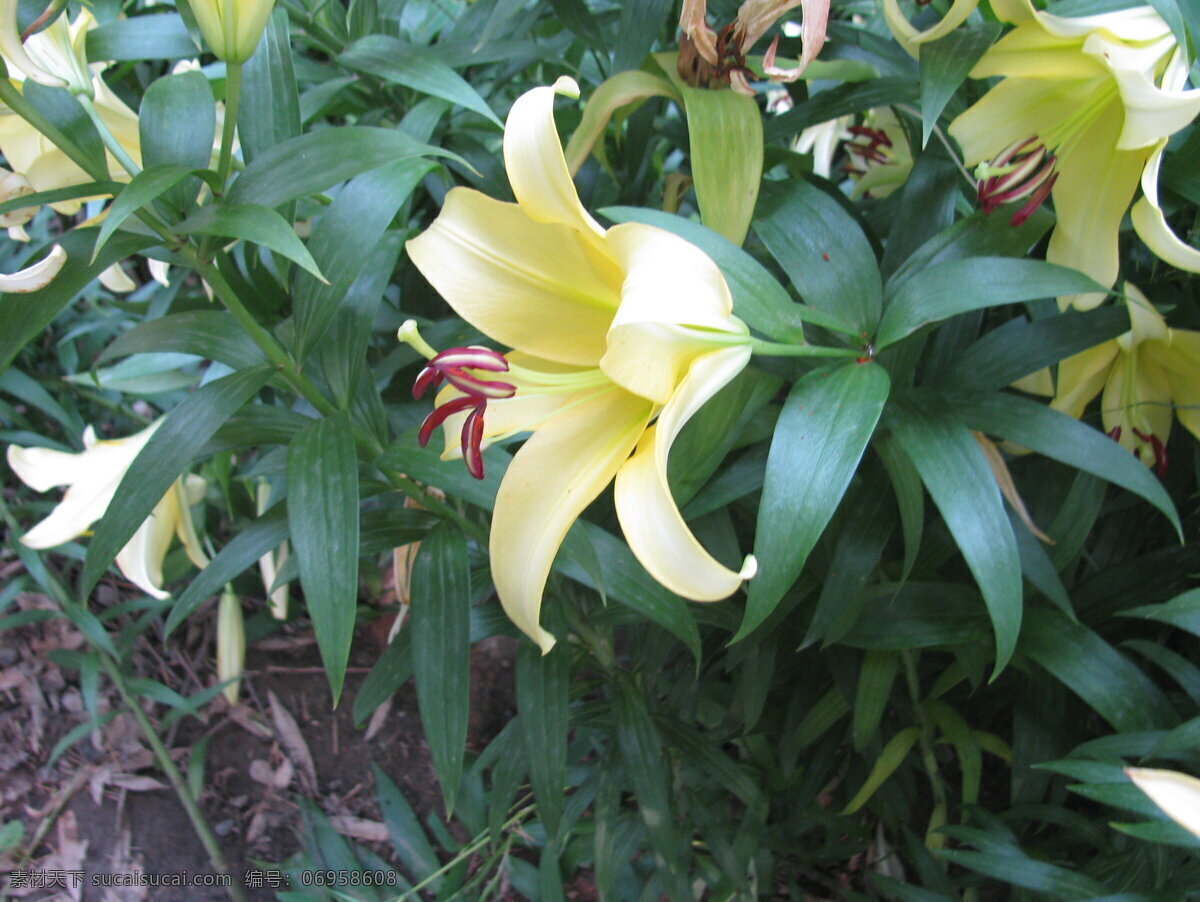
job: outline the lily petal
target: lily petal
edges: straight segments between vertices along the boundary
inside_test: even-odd
[[[1167,374],[1177,417],[1182,425],[1200,439],[1200,333],[1182,330],[1174,330],[1169,345],[1161,345],[1156,349],[1158,360]]]
[[[498,491],[491,530],[490,555],[493,580],[507,616],[547,653],[556,639],[539,625],[541,598],[555,555],[572,523],[611,480],[633,450],[651,414],[651,403],[614,387],[594,399],[563,411],[534,433],[512,460]]]
[[[515,197],[523,210],[535,221],[561,224],[576,229],[595,243],[602,243],[604,230],[582,206],[569,172],[553,117],[554,98],[559,94],[577,98],[580,89],[573,79],[563,76],[553,86],[535,88],[525,93],[513,104],[505,125],[503,148],[506,170]]]
[[[946,14],[937,24],[923,30],[919,30],[911,24],[900,9],[898,0],[884,0],[883,9],[885,19],[893,35],[904,50],[914,57],[918,57],[920,45],[944,37],[964,22],[976,8],[979,0],[954,0]]]
[[[1167,143],[1165,139],[1156,146],[1143,171],[1141,181],[1143,196],[1133,205],[1131,217],[1135,231],[1154,254],[1172,266],[1191,272],[1200,272],[1200,251],[1182,241],[1169,226],[1159,204],[1158,189],[1159,173],[1165,148]]]
[[[576,230],[560,223],[535,221],[518,205],[499,202],[471,189],[455,188],[448,193],[441,213],[424,233],[406,243],[409,257],[434,287],[465,320],[500,343],[555,362],[586,367],[595,366],[605,351],[604,337],[620,300],[621,273],[613,262],[591,252]]]
[[[34,61],[27,52],[21,40],[19,27],[17,22],[18,0],[0,0],[0,50],[7,61],[21,71],[27,77],[41,84],[53,87],[66,87],[67,82],[53,73],[47,71]]]
[[[1118,42],[1101,42],[1099,35],[1094,35],[1085,42],[1084,53],[1103,52],[1117,82],[1125,110],[1125,122],[1118,144],[1118,149],[1132,149],[1150,146],[1186,127],[1200,114],[1200,90],[1180,90],[1187,77],[1178,49],[1174,52],[1159,86],[1156,79],[1158,65],[1173,45],[1173,38],[1169,37],[1147,48],[1129,48]]]
[[[1058,365],[1058,391],[1050,406],[1075,418],[1081,417],[1088,403],[1099,394],[1106,382],[1113,365],[1121,352],[1115,340],[1106,342],[1061,361]]]
[[[655,579],[676,594],[697,601],[714,601],[728,597],[756,572],[757,566],[753,556],[748,556],[740,572],[732,571],[714,559],[698,542],[683,519],[670,492],[667,475],[670,448],[682,428],[700,407],[744,368],[752,355],[748,347],[729,347],[696,359],[674,396],[639,443],[636,454],[616,473],[615,502],[621,526],[632,552]]]
[[[1193,834],[1200,838],[1200,780],[1178,772],[1156,769],[1126,768],[1125,773],[1133,783],[1155,803],[1167,816]]]
[[[125,272],[118,263],[114,263],[99,274],[98,279],[105,288],[114,293],[126,293],[134,291],[139,286]]]
[[[75,467],[78,455],[74,453],[64,452],[42,447],[25,447],[10,445],[7,450],[7,460],[10,467],[26,485],[38,492],[45,492],[55,487],[69,484],[75,477]]]
[[[146,593],[160,600],[170,597],[161,587],[163,580],[162,565],[179,517],[177,497],[174,491],[168,491],[116,557],[116,563],[123,575]]]
[[[1156,436],[1165,446],[1170,434],[1173,416],[1173,409],[1169,381],[1165,372],[1147,353],[1140,351],[1122,355],[1110,372],[1102,397],[1101,408],[1103,429],[1112,435],[1118,428],[1117,442],[1149,466],[1156,463],[1151,450],[1139,433]]]
[[[61,246],[56,244],[45,258],[13,274],[0,274],[0,292],[11,293],[27,293],[39,290],[49,284],[62,268],[67,259],[67,254]]]
[[[1059,176],[1052,193],[1058,222],[1048,244],[1047,261],[1079,270],[1104,286],[1111,286],[1119,273],[1118,238],[1120,223],[1135,191],[1147,157],[1147,151],[1122,151],[1115,149],[1122,117],[1114,115],[1097,115],[1094,121],[1074,143],[1059,154]],[[1074,306],[1082,310],[1092,309],[1104,300],[1105,294],[1098,292],[1059,298],[1060,307]]]
[[[708,337],[719,344],[725,336],[748,334],[745,326],[732,315],[732,298],[717,264],[695,246],[667,231],[637,223],[628,223],[610,228],[607,241],[619,265],[626,273],[621,302],[607,335],[607,350],[600,362],[601,369],[616,383],[637,394],[665,405],[698,354],[713,348]]]
[[[209,560],[200,543],[190,512],[190,508],[201,501],[207,488],[207,481],[196,474],[186,474],[173,484],[171,491],[175,496],[178,513],[178,519],[175,527],[175,531],[189,559],[197,568],[202,569],[208,565]]]

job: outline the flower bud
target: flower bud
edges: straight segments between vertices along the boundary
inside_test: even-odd
[[[211,51],[220,59],[229,63],[244,63],[254,54],[274,4],[274,0],[191,0],[190,6],[199,27]]]
[[[231,680],[224,688],[224,695],[231,705],[237,704],[241,679],[244,670],[245,656],[245,634],[242,608],[236,595],[228,587],[220,599],[218,614],[217,639],[217,675],[220,682]]]

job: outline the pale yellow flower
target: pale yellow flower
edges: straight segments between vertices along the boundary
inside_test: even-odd
[[[15,273],[9,274],[0,274],[0,293],[27,293],[39,290],[49,284],[61,269],[67,259],[66,251],[57,243],[45,258]]]
[[[240,686],[245,664],[246,642],[243,611],[237,595],[227,587],[220,597],[218,612],[217,635],[217,678],[219,682],[229,681],[223,691],[229,705],[236,705],[238,701]]]
[[[1101,409],[1104,430],[1148,466],[1164,469],[1167,462],[1165,448],[1174,418],[1200,439],[1200,332],[1168,328],[1159,313],[1136,287],[1126,282],[1131,329],[1123,335],[1058,363],[1057,389],[1051,406],[1074,417],[1080,417],[1090,401],[1102,392]],[[1020,387],[1036,389],[1034,382],[1027,380]]]
[[[442,212],[427,231],[407,245],[416,266],[463,319],[512,350],[503,361],[493,352],[457,348],[432,359],[426,382],[443,376],[450,382],[425,430],[445,420],[448,456],[465,454],[473,470],[481,447],[504,436],[533,431],[510,465],[496,497],[490,544],[491,567],[498,594],[509,617],[546,651],[555,639],[539,625],[540,600],[556,552],[573,520],[616,477],[616,511],[631,549],[654,578],[679,595],[696,600],[716,600],[731,595],[754,570],[753,557],[739,573],[725,568],[705,551],[684,523],[667,485],[667,459],[672,442],[696,410],[745,366],[750,356],[748,329],[733,315],[730,294],[717,266],[696,247],[665,231],[632,222],[605,230],[581,207],[552,121],[555,92],[578,96],[575,82],[563,78],[553,87],[535,88],[514,103],[503,137],[506,168],[517,203],[502,203],[473,190],[457,188],[448,193]],[[491,369],[455,369],[448,362],[477,360]]]
[[[8,446],[7,461],[19,478],[36,491],[43,492],[59,486],[67,486],[66,493],[51,514],[23,535],[22,543],[37,550],[55,547],[84,534],[105,513],[126,471],[162,421],[158,421],[135,435],[115,440],[98,440],[90,426],[83,435],[84,452],[68,453],[45,448]],[[177,480],[115,559],[122,573],[146,593],[160,599],[170,596],[162,588],[162,564],[173,535],[178,535],[191,561],[200,568],[208,563],[197,536],[188,509],[202,498],[206,483],[198,476],[188,475]]]
[[[1185,774],[1169,770],[1138,768],[1125,768],[1125,775],[1171,819],[1200,839],[1200,780]]]
[[[1133,223],[1148,248],[1173,265],[1200,273],[1200,252],[1181,242],[1169,229],[1158,206],[1157,177],[1167,138],[1189,124],[1200,111],[1200,91],[1183,89],[1187,79],[1187,64],[1168,26],[1151,7],[1142,6],[1080,18],[1064,18],[1035,10],[1028,0],[997,0],[991,5],[999,18],[1016,26],[981,58],[971,73],[972,78],[1006,77],[949,126],[968,165],[983,164],[978,174],[987,191],[1000,190],[1002,200],[1024,198],[1013,167],[1030,169],[1027,185],[1041,190],[1031,201],[1050,193],[1058,219],[1047,249],[1048,261],[1080,270],[1108,288],[1118,276],[1118,235],[1120,223],[1141,181],[1144,197],[1134,206]],[[1106,296],[1099,292],[1059,300],[1085,310],[1098,305]]]

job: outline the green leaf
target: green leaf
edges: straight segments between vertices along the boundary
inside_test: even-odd
[[[206,169],[211,167],[216,123],[216,106],[208,79],[199,70],[161,77],[149,86],[142,101],[139,115],[142,161],[145,168],[174,164],[192,169]]]
[[[280,7],[273,11],[255,52],[243,67],[243,87],[238,115],[238,136],[246,163],[251,163],[269,149],[302,133],[299,97],[290,44],[287,12]]]
[[[422,543],[413,566],[411,620],[413,669],[423,728],[445,801],[447,814],[453,812],[461,780],[469,710],[471,588],[467,541],[455,525],[443,524],[433,530]]]
[[[296,263],[320,280],[325,281],[315,261],[290,224],[278,213],[268,207],[249,204],[224,203],[218,206],[208,206],[197,211],[172,229],[179,234],[200,234],[246,240],[273,250]]]
[[[191,310],[141,322],[132,329],[120,335],[107,347],[96,361],[97,366],[114,359],[133,354],[155,352],[169,352],[193,355],[217,361],[235,369],[242,369],[265,363],[262,351],[238,326],[230,314],[216,310]]]
[[[373,34],[362,38],[352,44],[337,57],[337,61],[348,68],[371,75],[389,83],[402,85],[422,93],[441,98],[451,103],[480,114],[502,130],[504,125],[475,89],[455,71],[424,48],[381,34]]]
[[[852,814],[861,808],[875,792],[900,766],[920,737],[921,731],[919,727],[907,727],[893,736],[884,747],[874,764],[864,784],[840,813],[842,816]]]
[[[580,519],[571,528],[555,561],[555,569],[638,612],[666,629],[682,641],[699,661],[700,637],[692,611],[684,601],[657,583],[636,560],[625,543],[597,525]],[[587,559],[599,564],[601,581],[581,563]],[[590,545],[594,552],[591,556],[577,548],[584,543]]]
[[[0,204],[0,215],[16,210],[64,201],[108,195],[115,195],[124,187],[123,183],[107,181],[96,181],[17,196]]]
[[[904,280],[936,264],[956,259],[990,256],[995,257],[1023,257],[1049,230],[1055,222],[1054,215],[1042,206],[1020,226],[1012,227],[1006,217],[977,212],[955,223],[924,243],[902,263],[889,279],[889,289],[895,291]]]
[[[990,615],[996,639],[996,675],[1005,667],[1013,652],[1021,625],[1023,601],[1020,562],[1014,537],[993,475],[974,437],[941,397],[929,392],[914,392],[894,398],[885,421],[919,472],[979,586]]]
[[[1182,527],[1172,499],[1160,481],[1131,454],[1103,434],[1071,417],[1037,402],[1011,394],[991,393],[947,393],[944,397],[958,416],[972,429],[997,436],[1078,469],[1092,474],[1136,494],[1160,510],[1171,522],[1182,540]]]
[[[518,648],[516,675],[516,693],[519,716],[518,721],[524,744],[524,754],[539,812],[548,836],[553,840],[559,834],[567,776],[569,716],[568,711],[570,676],[568,651],[560,645],[544,656],[531,641],[523,637]]]
[[[185,472],[195,453],[228,418],[254,396],[266,383],[274,372],[273,367],[264,366],[233,373],[202,386],[186,398],[169,413],[126,472],[104,516],[95,527],[88,549],[80,579],[80,596],[86,598],[104,572],[179,476]]]
[[[340,697],[354,629],[358,589],[359,503],[358,465],[352,428],[345,413],[315,422],[294,438],[287,452],[288,521],[294,553],[298,559],[302,587],[335,705]]]
[[[1200,638],[1200,589],[1193,589],[1176,596],[1167,602],[1160,604],[1135,607],[1121,612],[1121,616],[1144,618],[1169,624]]]
[[[956,201],[961,197],[956,167],[942,146],[938,144],[927,148],[919,154],[899,193],[898,202],[889,232],[880,266],[885,278],[895,272],[904,261],[943,231],[954,221]]]
[[[762,175],[763,161],[762,115],[754,98],[732,91],[707,90],[680,84],[680,89],[686,110],[689,138],[689,152],[693,182],[702,223],[739,246],[744,242],[753,215]]]
[[[780,415],[772,441],[757,524],[755,550],[760,572],[749,584],[745,617],[733,641],[740,640],[761,624],[774,609],[803,568],[809,554],[836,509],[872,435],[888,395],[889,381],[885,370],[874,364],[846,363],[811,371],[793,386]]]
[[[687,240],[709,255],[722,271],[733,297],[734,312],[752,328],[774,339],[782,341],[802,341],[804,337],[802,321],[810,319],[817,325],[829,323],[846,329],[846,323],[835,316],[796,303],[763,265],[736,245],[704,226],[679,216],[661,211],[631,207],[607,207],[600,210],[601,214],[616,222],[640,222],[670,231]]]
[[[919,474],[908,457],[893,436],[886,433],[877,437],[874,446],[888,472],[899,511],[904,542],[904,556],[900,581],[905,582],[912,570],[921,544],[924,526],[924,494]]]
[[[152,12],[99,25],[86,33],[86,51],[88,60],[127,61],[170,59],[190,59],[198,56],[200,52],[189,36],[182,19],[178,14]]]
[[[370,670],[355,697],[352,712],[356,725],[361,726],[371,714],[412,676],[411,631],[401,629],[397,636],[389,643]]]
[[[629,0],[622,4],[615,44],[612,48],[614,53],[612,73],[639,68],[650,51],[672,8],[671,0]]]
[[[1049,892],[1070,899],[1091,899],[1105,896],[1107,892],[1104,886],[1084,874],[1051,864],[1029,858],[1014,847],[1011,853],[995,854],[962,850],[941,850],[938,854],[951,862],[1010,884],[1037,891]]]
[[[78,162],[86,161],[85,171],[101,180],[109,174],[103,144],[94,124],[74,97],[65,88],[47,87],[27,78],[21,89],[24,100],[54,126],[66,140],[67,147],[60,143],[56,134],[46,135]],[[40,123],[32,123],[36,128]]]
[[[1093,291],[1104,291],[1092,279],[1074,270],[1041,261],[998,257],[984,257],[948,261],[937,264],[905,279],[893,290],[890,284],[886,299],[886,309],[875,338],[879,348],[893,344],[921,328],[964,312],[998,305]]]
[[[188,587],[176,599],[164,627],[164,632],[167,637],[205,600],[220,591],[223,586],[255,564],[263,555],[272,551],[289,537],[285,503],[276,505],[238,532],[229,542],[192,581]]]
[[[289,139],[263,152],[250,163],[234,183],[226,198],[231,204],[252,204],[274,208],[294,199],[318,193],[370,169],[405,158],[425,156],[450,158],[470,168],[466,161],[454,153],[417,141],[397,130],[362,126],[343,126],[322,129]]]
[[[765,138],[768,144],[793,137],[806,127],[822,123],[852,113],[857,113],[883,106],[915,103],[919,98],[919,83],[913,78],[890,77],[873,79],[859,84],[845,84],[820,93],[783,114],[769,119],[765,126]]]
[[[419,881],[431,876],[441,868],[438,856],[429,842],[412,807],[396,785],[378,765],[372,763],[372,771],[383,820],[387,828],[389,839],[400,861],[414,880]],[[435,892],[440,888],[441,878],[434,878],[427,886]]]
[[[875,255],[862,229],[839,202],[809,182],[797,179],[764,188],[753,229],[783,269],[805,302],[862,330],[871,331],[876,327],[882,304],[881,280]]]
[[[174,164],[163,164],[145,168],[120,190],[111,205],[98,233],[92,255],[93,261],[110,237],[131,215],[160,197],[191,175],[192,169],[186,166]]]
[[[1122,731],[1154,730],[1173,726],[1179,719],[1169,702],[1154,683],[1138,668],[1089,628],[1071,621],[1055,609],[1031,608],[1021,636],[1021,650],[1081,698],[1116,729]]]
[[[678,895],[671,893],[672,898],[685,898],[689,896],[685,873],[680,870],[681,856],[668,791],[671,783],[662,758],[662,741],[650,717],[641,692],[627,679],[621,679],[614,688],[613,711],[618,749],[633,787],[640,813],[660,858],[660,865],[683,892]]]
[[[871,743],[890,699],[892,687],[900,666],[900,658],[895,652],[870,650],[864,655],[856,690],[856,698],[853,710],[852,726],[853,748],[860,753]]]
[[[1071,311],[1031,321],[1019,316],[989,331],[962,352],[958,360],[936,378],[939,383],[956,389],[986,391],[1000,389],[1047,366],[1117,337],[1129,329],[1128,312],[1121,307],[1107,306],[1084,312]]]
[[[353,179],[340,191],[332,204],[318,219],[309,241],[309,250],[328,282],[302,274],[298,275],[293,285],[296,356],[303,359],[324,334],[353,281],[357,278],[401,206],[420,182],[436,165],[420,157],[405,159],[376,168]]]
[[[926,144],[944,108],[980,57],[991,47],[1001,30],[999,23],[986,22],[970,27],[958,27],[942,38],[922,45],[919,60],[920,71],[922,130],[922,146]]]

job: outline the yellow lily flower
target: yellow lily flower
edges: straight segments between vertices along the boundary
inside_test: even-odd
[[[899,0],[883,0],[883,12],[885,21],[894,38],[907,53],[915,58],[919,58],[920,46],[944,37],[965,22],[978,5],[978,0],[954,0],[945,15],[936,24],[920,30],[911,24],[900,8]],[[916,6],[921,7],[927,6],[931,0],[916,0]]]
[[[1185,829],[1200,838],[1200,780],[1175,771],[1140,768],[1125,768],[1125,775],[1169,817]]]
[[[1125,283],[1131,330],[1118,337],[1058,363],[1057,391],[1050,405],[1078,419],[1090,401],[1102,392],[1102,420],[1104,430],[1148,466],[1155,466],[1161,473],[1167,465],[1166,448],[1174,413],[1185,428],[1200,439],[1200,332],[1168,328],[1158,312],[1135,286]],[[1033,382],[1026,380],[1021,387],[1036,389]]]
[[[96,24],[91,12],[85,9],[69,24],[65,13],[57,17],[51,24],[22,43],[17,27],[16,17],[18,3],[14,0],[0,0],[0,48],[7,62],[34,81],[53,87],[65,87],[74,94],[92,95],[92,73],[88,65],[85,46],[86,32]]]
[[[481,448],[504,436],[533,431],[510,465],[496,497],[490,545],[493,579],[507,615],[546,652],[556,640],[539,625],[541,598],[554,556],[573,521],[615,476],[617,513],[632,551],[655,579],[679,595],[695,600],[718,600],[732,594],[755,570],[752,556],[739,573],[725,568],[705,551],[684,523],[667,486],[667,459],[672,442],[695,411],[744,367],[750,358],[748,329],[733,315],[730,293],[716,265],[700,249],[665,231],[635,222],[604,229],[580,205],[552,119],[555,93],[578,96],[577,84],[565,77],[552,86],[532,89],[514,103],[503,134],[506,169],[517,203],[502,203],[470,189],[452,189],[436,222],[406,246],[414,264],[463,319],[513,351],[505,357],[486,349],[458,348],[436,354],[406,327],[400,335],[432,359],[418,381],[418,392],[444,379],[449,383],[422,431],[425,436],[444,423],[449,457],[462,455],[476,476],[482,472]]]
[[[84,452],[68,453],[45,448],[8,446],[7,461],[18,477],[35,491],[44,492],[61,485],[68,490],[50,515],[25,533],[21,540],[28,548],[45,549],[60,545],[85,533],[104,514],[129,466],[161,423],[161,419],[132,437],[100,441],[90,426],[83,432]],[[173,534],[178,535],[190,560],[202,569],[208,562],[194,529],[188,509],[202,498],[207,483],[199,476],[189,475],[178,479],[115,559],[122,573],[146,593],[161,600],[170,596],[162,588],[162,563]]]
[[[850,157],[849,173],[856,183],[851,197],[869,196],[875,198],[885,198],[905,183],[913,167],[913,157],[904,128],[890,107],[882,107],[868,111],[861,126],[853,126],[848,129],[853,139],[843,145]]]
[[[191,0],[190,6],[199,27],[211,51],[220,59],[230,63],[245,63],[255,51],[274,5],[274,0]]]
[[[1048,245],[1047,260],[1082,271],[1107,288],[1118,275],[1118,229],[1141,180],[1144,196],[1135,208],[1134,225],[1143,241],[1166,262],[1200,272],[1200,253],[1184,244],[1169,229],[1158,206],[1157,177],[1166,138],[1188,125],[1200,111],[1200,90],[1182,90],[1187,78],[1186,64],[1168,26],[1152,8],[1143,6],[1081,18],[1064,18],[1035,10],[1029,0],[997,0],[991,5],[999,18],[1016,26],[982,57],[970,74],[975,78],[1006,76],[977,103],[953,121],[949,131],[959,142],[967,165],[979,164],[980,198],[985,207],[1017,200],[1028,200],[1014,219],[1024,218],[1049,194],[1054,200],[1057,223]],[[1105,294],[1092,293],[1060,299],[1060,305],[1088,309],[1100,304]]]
[[[35,191],[41,192],[89,182],[94,180],[48,139],[17,114],[0,104],[0,149],[10,167],[25,178]],[[98,65],[88,68],[85,63],[83,70],[87,75],[89,92],[93,95],[92,103],[105,125],[133,160],[140,164],[140,135],[137,115],[108,87],[99,74],[102,67]],[[95,19],[84,9],[70,26],[62,16],[42,33],[32,36],[25,44],[25,48],[42,59],[55,55],[64,55],[63,46],[82,48],[88,30],[95,26]],[[23,82],[28,70],[16,64],[7,45],[0,45],[9,65],[9,75],[14,81]],[[110,178],[128,181],[129,175],[110,153],[107,158]],[[53,203],[53,210],[71,216],[80,209],[83,199]]]

